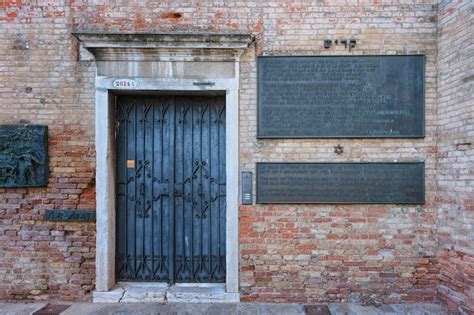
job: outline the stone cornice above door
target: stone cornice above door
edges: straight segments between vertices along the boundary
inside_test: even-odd
[[[186,62],[213,61],[238,61],[242,53],[254,40],[254,36],[250,34],[222,34],[200,33],[100,33],[82,32],[78,31],[71,34],[77,38],[80,43],[80,56],[81,60],[90,60],[94,58],[97,61],[182,61]],[[88,52],[93,55],[88,55]]]

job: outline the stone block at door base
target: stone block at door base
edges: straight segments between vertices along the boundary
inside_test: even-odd
[[[199,285],[191,284],[176,284],[178,285],[171,286],[167,293],[167,302],[179,302],[198,303],[239,302],[239,293],[226,293],[224,285],[218,284]]]
[[[168,288],[168,284],[164,283],[119,283],[124,290],[124,294],[121,302],[164,302],[165,300],[166,292]]]
[[[94,303],[116,303],[120,301],[123,296],[124,292],[124,289],[120,287],[117,286],[115,287],[109,291],[105,292],[95,291],[93,292],[92,297]]]

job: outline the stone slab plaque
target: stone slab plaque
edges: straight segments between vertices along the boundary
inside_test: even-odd
[[[388,56],[263,56],[258,58],[258,138],[415,138],[424,137],[424,71],[425,57],[420,55]]]
[[[399,163],[257,163],[257,203],[307,203],[330,204],[424,204],[424,162],[401,162]]]
[[[45,217],[45,221],[56,221],[77,222],[95,222],[96,218],[95,211],[89,210],[46,210]]]
[[[47,185],[48,164],[47,151],[47,126],[35,125],[0,125],[0,187],[6,188],[17,187],[38,187]]]

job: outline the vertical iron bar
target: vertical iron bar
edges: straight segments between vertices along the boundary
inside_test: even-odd
[[[182,148],[181,152],[182,156],[181,158],[182,160],[182,177],[181,182],[183,183],[182,192],[182,223],[183,227],[182,236],[182,266],[184,267],[183,274],[186,275],[185,271],[187,266],[186,261],[186,231],[185,208],[185,183],[184,185],[185,179],[185,162],[184,164],[186,154],[185,153],[185,124],[186,104],[187,103],[183,102],[182,114],[181,120],[182,120],[181,126],[182,130],[182,144],[181,142]],[[184,275],[183,278],[184,280]]]
[[[127,225],[128,217],[127,219],[128,199],[128,187],[127,183],[128,179],[128,172],[127,163],[125,163],[121,166],[117,164],[116,166],[117,172],[116,176],[118,177],[119,172],[118,170],[122,167],[124,169],[122,177],[124,177],[125,188],[124,191],[125,197],[125,201],[122,206],[116,205],[116,209],[117,213],[116,218],[117,221],[116,226],[124,226],[120,222],[120,217],[123,216],[125,217],[125,229],[124,233],[125,243],[125,248],[123,252],[124,256],[125,265],[128,265],[128,240]],[[125,134],[125,143],[119,143],[119,139],[116,138],[116,150],[117,154],[125,158],[125,162],[127,161],[128,157],[128,117],[124,118],[125,126],[119,126],[122,130],[122,134]],[[115,112],[116,124],[119,120],[118,113],[118,107],[121,106],[121,108],[126,107],[121,100],[119,105],[118,96],[114,96],[115,104]],[[120,241],[119,230],[117,227],[116,233],[117,249],[120,250]],[[118,262],[117,267],[116,273],[118,279],[119,275],[118,272],[123,266],[121,262]],[[118,190],[115,195],[118,196]],[[118,130],[117,135],[119,134],[120,130]],[[118,161],[118,157],[115,159]],[[124,128],[125,132],[123,132]],[[116,200],[118,199],[116,196]]]
[[[136,242],[137,238],[137,230],[136,228],[137,224],[136,215],[136,211],[133,212],[134,218],[134,226],[133,224],[134,230],[134,261],[134,273],[136,277],[137,265],[137,250],[136,252],[137,246]],[[137,108],[135,104],[134,107],[134,145],[134,155],[136,161],[137,155]],[[134,193],[136,197],[137,195],[137,185],[138,181],[136,177],[135,176],[134,185]],[[137,199],[138,198],[135,198],[135,203]]]
[[[208,118],[209,116],[208,125],[208,160],[209,174],[208,178],[209,194],[208,201],[209,205],[208,212],[208,256],[209,262],[208,264],[209,268],[208,270],[209,274],[208,276],[210,281],[212,270],[212,246],[211,248],[212,242],[211,233],[212,227],[211,229],[212,224],[211,219],[212,211],[212,185],[211,187],[212,169],[211,167],[212,163],[211,137],[212,105],[212,101],[208,100],[209,104],[207,104],[208,108]]]
[[[170,240],[169,244],[170,252],[170,272],[169,270],[171,284],[175,282],[174,277],[175,249],[174,251],[175,244],[174,240],[175,226],[174,218],[175,214],[175,202],[174,200],[175,172],[174,168],[175,154],[175,98],[174,96],[170,105],[171,106],[170,117],[169,131],[171,148],[170,149],[170,184],[169,194],[170,214]]]
[[[161,129],[160,136],[160,145],[161,149],[160,154],[161,155],[160,160],[160,185],[162,185],[164,178],[163,174],[164,170],[163,160],[164,158],[164,123],[161,119],[163,119],[163,110],[166,104],[160,104],[160,129]],[[163,206],[163,196],[165,195],[160,195],[159,201],[160,203],[160,220],[159,224],[160,232],[159,238],[160,236],[160,265],[162,269],[164,264],[165,260],[163,256],[164,252],[163,251],[163,213],[164,215]],[[160,187],[160,194],[162,188]],[[169,260],[168,263],[169,265]]]
[[[217,200],[218,212],[217,220],[218,224],[218,244],[217,242],[218,250],[216,263],[220,268],[221,246],[221,194],[220,190],[221,180],[221,167],[220,163],[221,159],[220,154],[221,147],[220,146],[220,110],[218,106],[217,116],[216,118],[217,126],[217,152],[218,174],[217,178],[218,177],[217,181],[218,193],[217,191],[218,196]]]
[[[194,280],[195,270],[195,255],[194,232],[194,221],[195,223],[194,216],[194,180],[193,176],[194,170],[194,162],[193,164],[194,158],[194,114],[195,104],[191,104],[191,144],[190,153],[191,157],[190,161],[191,165],[191,203],[191,245],[190,250],[191,248],[191,264],[192,266],[190,280]],[[194,98],[193,101],[194,103]]]
[[[160,127],[161,131],[160,136],[160,175],[161,179],[160,180],[160,184],[163,185],[165,180],[164,171],[164,148],[165,136],[164,138],[165,128],[164,117],[165,113],[164,110],[166,105],[163,101],[163,104],[160,104]],[[163,257],[164,252],[163,247],[163,217],[164,213],[163,202],[163,194],[160,197],[160,265],[162,269],[165,262],[166,256]],[[168,277],[169,279],[169,266],[170,262],[168,257],[167,265]]]
[[[199,184],[200,182],[199,188],[202,190],[199,192],[200,206],[200,221],[199,219],[200,225],[200,248],[199,257],[200,255],[199,265],[200,271],[202,271],[203,263],[203,228],[202,209],[203,201],[202,203],[203,191],[203,114],[202,110],[203,110],[201,106],[201,108],[200,117],[199,116],[200,122],[200,128],[199,126],[200,132],[199,146],[200,156],[200,173]],[[202,102],[199,102],[200,104],[202,106]]]
[[[125,214],[125,222],[124,231],[126,242],[125,252],[125,256],[127,267],[127,268],[131,268],[129,266],[128,248],[129,244],[128,225],[128,208],[129,200],[128,196],[129,192],[128,181],[128,171],[127,162],[126,162],[124,166],[125,170],[125,189],[126,193]],[[126,123],[125,131],[126,139],[125,144],[123,149],[125,152],[125,161],[129,161],[128,160],[128,153],[129,131],[129,124],[128,115],[127,113],[125,121]],[[128,108],[127,111],[128,112]]]
[[[155,260],[154,253],[154,207],[155,204],[154,199],[155,172],[154,170],[155,162],[155,149],[154,151],[155,143],[155,107],[154,100],[152,97],[151,102],[152,109],[151,107],[152,114],[151,118],[152,122],[152,126],[151,131],[152,135],[151,140],[152,151],[151,158],[151,170],[152,174],[151,191],[151,271],[150,280],[156,280],[154,277],[154,264]]]
[[[128,206],[130,201],[128,197],[129,193],[128,176],[128,167],[126,162],[124,166],[125,168],[125,172],[126,193],[127,195],[125,207],[125,217],[126,219],[124,229],[126,240],[126,251],[125,249],[127,266],[129,269],[130,267],[129,255],[128,250],[129,243],[128,222],[128,214],[129,210]],[[125,131],[126,137],[126,141],[124,147],[126,161],[128,161],[129,157],[128,153],[129,137],[129,118],[128,114],[129,112],[127,107],[127,115],[125,120],[126,122],[126,127]]]
[[[143,124],[143,140],[142,138],[143,144],[143,161],[142,159],[143,167],[143,192],[142,190],[143,195],[142,212],[143,210],[142,221],[142,264],[143,272],[147,271],[146,270],[146,256],[145,245],[146,231],[145,220],[146,216],[145,212],[146,208],[146,192],[147,188],[146,177],[146,148],[146,103],[144,99],[142,99],[143,104],[141,104],[143,111],[143,118],[142,116]],[[143,280],[145,279],[140,279]]]

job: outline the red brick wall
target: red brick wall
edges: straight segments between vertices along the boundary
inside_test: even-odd
[[[256,50],[243,55],[241,89],[241,149],[241,168],[255,171],[256,161],[399,161],[424,160],[426,164],[426,204],[422,206],[368,205],[333,206],[329,205],[259,205],[240,207],[241,288],[242,300],[318,302],[339,301],[357,301],[369,303],[415,301],[434,301],[437,278],[436,251],[435,156],[436,144],[436,7],[431,1],[407,5],[383,5],[368,1],[329,1],[308,7],[305,1],[288,5],[281,2],[253,10],[261,14],[262,28]],[[357,38],[357,45],[352,54],[399,54],[422,53],[427,55],[426,74],[426,138],[414,140],[308,139],[256,140],[256,54],[350,54],[340,45],[327,50],[323,48],[323,39],[338,39],[351,37]],[[334,154],[334,146],[344,146],[344,154]]]
[[[48,298],[81,299],[93,288],[95,273],[95,224],[85,223],[58,223],[44,222],[43,217],[46,209],[95,209],[95,153],[93,128],[94,106],[93,69],[92,64],[76,62],[70,36],[71,25],[68,7],[40,5],[41,1],[8,1],[0,0],[0,124],[24,123],[43,124],[49,126],[49,137],[48,148],[50,173],[47,188],[17,189],[0,189],[0,299],[44,299]]]
[[[45,209],[94,209],[94,148],[93,129],[94,101],[94,64],[78,61],[71,30],[146,32],[182,31],[197,32],[251,32],[257,36],[257,44],[244,55],[241,65],[240,154],[242,168],[254,170],[256,161],[393,161],[425,160],[426,166],[426,204],[422,206],[313,206],[309,205],[277,206],[254,205],[240,208],[240,272],[242,300],[315,302],[332,301],[392,302],[434,300],[437,281],[436,190],[436,102],[437,0],[389,1],[370,0],[286,1],[95,1],[93,6],[78,0],[58,1],[0,1],[0,123],[30,122],[49,125],[50,134],[50,178],[47,188],[0,190],[0,245],[0,298],[86,297],[93,285],[94,271],[94,224],[53,224],[42,221]],[[338,39],[356,37],[358,44],[351,54],[426,54],[426,139],[320,140],[256,140],[256,54],[349,54],[341,45],[325,50],[322,46],[324,38]],[[346,152],[340,156],[333,154],[333,147],[340,143]]]
[[[439,11],[438,74],[438,155],[437,172],[439,213],[438,218],[440,281],[438,289],[439,297],[453,310],[465,313],[474,313],[474,192],[473,188],[474,170],[474,152],[473,148],[474,132],[474,74],[473,70],[474,60],[474,4],[470,1],[441,1]]]

